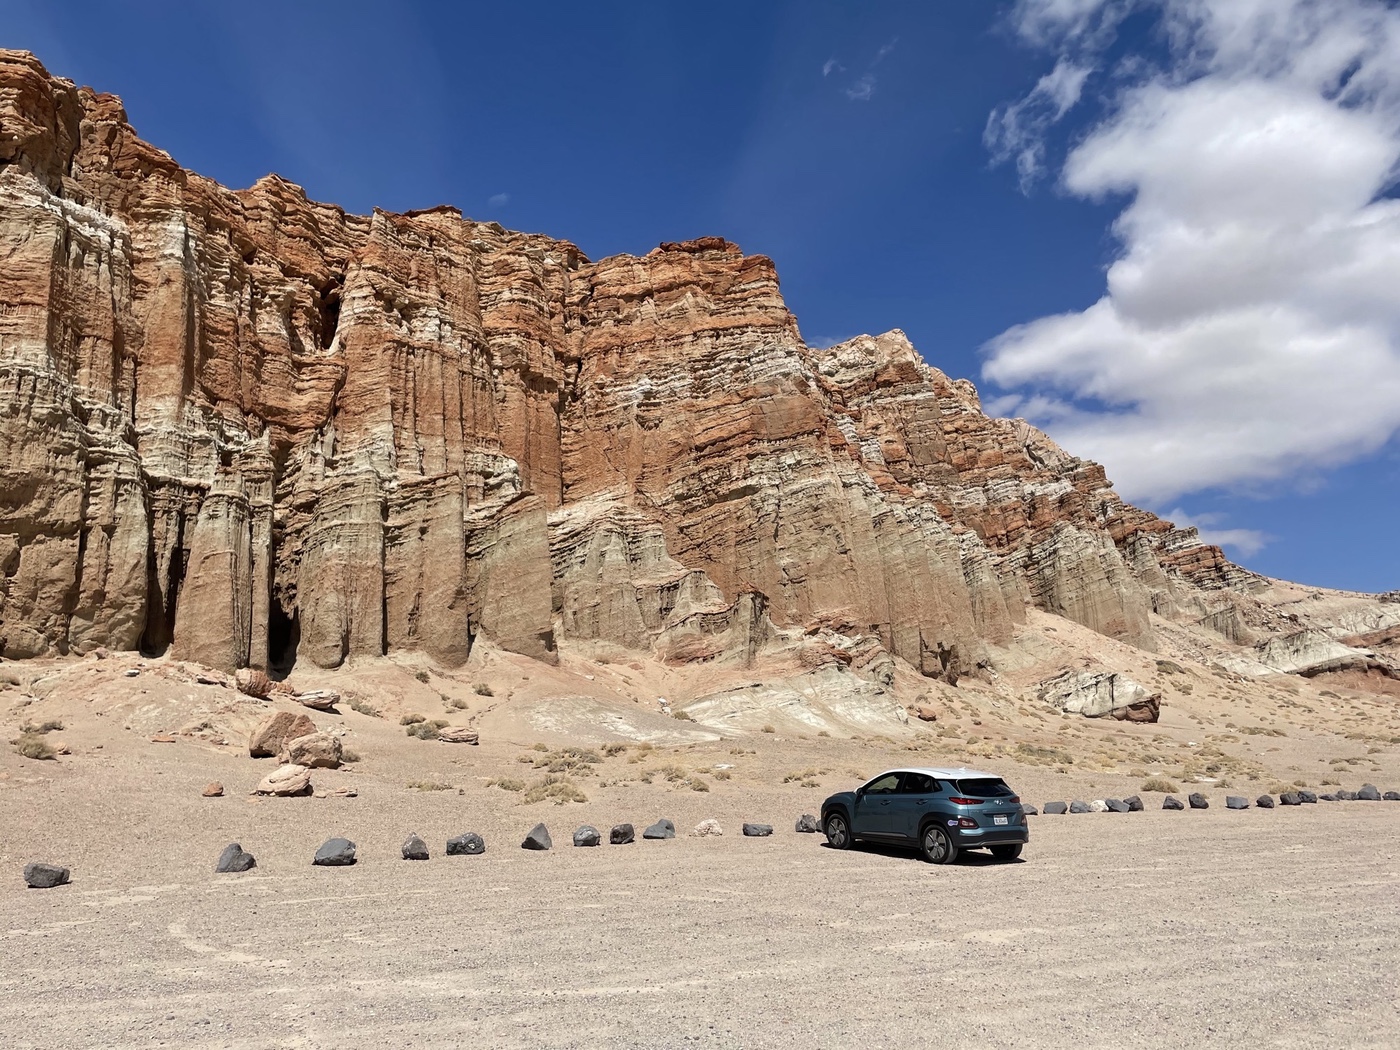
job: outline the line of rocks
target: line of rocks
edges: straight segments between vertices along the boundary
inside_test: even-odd
[[[1247,797],[1236,795],[1226,795],[1225,805],[1228,810],[1243,810],[1251,808],[1272,809],[1277,805],[1290,806],[1336,801],[1400,801],[1400,791],[1389,790],[1383,793],[1374,785],[1366,784],[1358,792],[1339,790],[1333,793],[1320,794],[1307,790],[1284,792],[1276,801],[1272,795],[1264,794],[1251,802]],[[1121,813],[1142,811],[1145,805],[1139,796],[1135,795],[1125,799],[1105,799],[1086,802],[1078,800],[1067,803],[1063,801],[1048,802],[1038,811],[1035,806],[1023,804],[1022,810],[1025,815],[1037,815],[1041,812],[1047,815],[1079,814],[1095,812],[1112,812]],[[1163,798],[1162,810],[1210,809],[1210,802],[1204,794],[1193,791],[1184,803],[1174,795],[1168,795]]]

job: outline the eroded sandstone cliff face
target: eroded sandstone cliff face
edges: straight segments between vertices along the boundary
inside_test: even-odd
[[[970,672],[1037,606],[1148,649],[1153,645],[1152,613],[1248,635],[1250,576],[1194,536],[1120,501],[1097,465],[1071,457],[1026,423],[985,417],[972,386],[927,366],[899,331],[818,350],[807,347],[782,299],[772,261],[712,237],[591,263],[573,244],[472,221],[452,209],[351,216],[273,175],[237,192],[187,171],[136,135],[118,99],[51,77],[31,55],[0,51],[0,656],[139,647],[221,667],[335,666],[350,657],[411,648],[460,665],[478,631],[508,649],[552,661],[558,635],[651,650],[669,660],[750,659],[766,646],[816,640],[811,650],[878,670],[892,656],[940,678]]]

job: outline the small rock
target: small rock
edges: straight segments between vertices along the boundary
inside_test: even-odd
[[[577,847],[592,847],[599,846],[601,842],[601,835],[598,829],[590,825],[585,825],[578,828],[573,835],[573,845]]]
[[[715,819],[711,818],[703,821],[696,825],[690,834],[694,837],[709,837],[722,836],[723,832],[720,823]]]
[[[671,839],[675,837],[675,828],[673,822],[664,818],[644,830],[643,839]]]
[[[1124,800],[1127,804],[1130,812],[1140,812],[1144,810],[1144,804],[1139,795],[1134,795]]]
[[[479,734],[467,727],[457,726],[448,726],[438,730],[438,739],[443,742],[475,745],[479,744]]]
[[[254,793],[281,797],[304,796],[312,793],[311,772],[309,768],[295,764],[286,764],[269,773],[258,785]]]
[[[205,787],[202,793],[203,797],[220,797],[224,795],[224,786],[219,782],[210,782]]]
[[[1226,805],[1228,809],[1235,810],[1242,810],[1250,808],[1250,802],[1246,797],[1229,795],[1226,799]]]
[[[1271,795],[1266,794],[1260,796],[1256,799],[1255,804],[1258,808],[1265,809],[1270,809],[1275,808],[1275,801]]]
[[[273,686],[271,681],[263,671],[249,668],[243,668],[235,671],[235,683],[240,693],[259,699],[264,699],[271,693]]]
[[[1318,800],[1317,794],[1309,790],[1300,790],[1298,793],[1303,804],[1315,804]]]
[[[150,738],[151,742],[156,743],[176,743],[177,739],[175,736],[167,734],[157,734]]]
[[[744,823],[742,827],[742,832],[745,837],[767,837],[773,835],[773,825],[754,823]]]
[[[230,843],[221,853],[216,864],[215,873],[236,873],[250,870],[256,866],[255,858],[250,854],[244,851],[239,843]]]
[[[284,751],[289,741],[318,732],[317,728],[310,718],[304,714],[295,714],[288,712],[276,712],[263,721],[251,734],[249,740],[249,752],[252,757],[273,757]]]
[[[402,843],[401,853],[403,860],[425,861],[430,859],[429,849],[426,843],[415,831]]]
[[[1053,801],[1045,803],[1043,810],[1044,814],[1049,815],[1062,815],[1066,813],[1068,808],[1066,803],[1062,801]]]
[[[1388,790],[1383,794],[1383,800],[1392,801],[1400,801],[1400,791]]]
[[[104,647],[98,647],[92,651],[92,655],[99,660],[104,660],[108,658],[110,652]]]
[[[331,711],[342,698],[335,690],[319,689],[295,693],[292,698],[301,705],[314,710],[323,711]]]
[[[1097,799],[1090,802],[1088,807],[1090,812],[1100,813],[1104,812],[1108,812],[1110,808],[1108,804],[1105,800]]]
[[[1106,800],[1106,806],[1109,811],[1116,813],[1127,813],[1131,811],[1129,804],[1123,800],[1113,798]]]
[[[1317,796],[1319,801],[1332,802],[1338,801],[1337,795],[1330,793],[1325,793]]]
[[[124,677],[132,678],[136,677],[141,673],[139,668],[128,668],[123,673]]]
[[[1382,794],[1375,785],[1367,783],[1356,794],[1356,799],[1366,801],[1378,801],[1382,800]]]
[[[1195,809],[1209,809],[1209,802],[1203,794],[1197,792],[1190,794],[1188,800],[1190,808]]]
[[[343,745],[340,737],[328,732],[314,732],[288,741],[284,754],[280,756],[284,762],[305,766],[309,768],[337,768],[341,765],[343,757]]]
[[[1029,816],[1038,815],[1038,809],[1034,805],[1023,803],[1021,806],[1022,814],[1025,816]]]
[[[206,669],[195,672],[195,683],[203,685],[208,685],[220,687],[227,687],[228,683],[226,676]]]
[[[552,841],[546,826],[542,822],[536,824],[526,836],[521,845],[524,850],[546,851],[552,849]]]
[[[1068,812],[1071,814],[1083,814],[1091,812],[1090,805],[1080,800],[1076,800],[1070,803]]]
[[[909,713],[915,715],[920,721],[933,722],[937,721],[938,715],[937,710],[927,705],[911,705],[908,709]]]
[[[24,880],[29,888],[52,888],[66,884],[70,881],[70,870],[66,867],[40,862],[33,862],[26,865],[24,872]]]
[[[316,852],[313,859],[313,865],[320,866],[348,866],[356,863],[356,845],[350,840],[340,837],[328,839]]]
[[[446,855],[479,855],[485,852],[485,842],[481,835],[474,832],[470,832],[448,839],[446,845]]]
[[[803,814],[798,819],[795,826],[796,833],[821,833],[821,827],[820,822],[816,816],[809,814]]]
[[[611,844],[615,845],[622,844],[632,844],[635,840],[635,834],[633,825],[629,823],[625,823],[614,826],[611,830],[609,840]]]
[[[1162,806],[1163,810],[1183,810],[1185,807],[1181,801],[1173,796],[1169,795],[1164,798]]]

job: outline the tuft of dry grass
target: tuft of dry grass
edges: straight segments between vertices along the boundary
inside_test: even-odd
[[[34,760],[55,760],[57,753],[54,748],[39,735],[31,733],[22,733],[22,735],[12,742],[15,750],[22,757]]]
[[[771,734],[776,732],[775,727],[770,724],[766,724],[761,727],[761,732]]]
[[[493,778],[486,783],[488,787],[494,786],[506,791],[517,792],[521,792],[525,790],[526,786],[525,782],[519,779],[507,777]]]
[[[552,801],[557,805],[563,805],[569,802],[587,803],[587,796],[565,776],[550,774],[532,784],[525,790],[523,800],[525,804],[532,804],[547,800]]]
[[[347,748],[342,750],[342,763],[356,763],[362,761],[362,756],[356,751]]]
[[[439,735],[438,731],[440,727],[430,722],[420,721],[407,726],[406,735],[422,740],[436,740]]]
[[[346,699],[346,703],[350,708],[358,713],[371,717],[383,717],[378,709],[374,707],[359,697],[352,696]]]
[[[1160,777],[1152,777],[1142,783],[1140,790],[1146,792],[1157,792],[1167,794],[1172,794],[1180,791],[1179,786],[1171,780]]]
[[[56,720],[47,720],[38,724],[27,723],[21,726],[21,733],[29,735],[42,735],[54,731],[62,731],[65,727],[63,721]]]
[[[429,673],[425,670],[419,669],[421,670],[416,671],[414,675],[415,679],[421,683],[427,683],[430,679]]]
[[[477,683],[473,686],[473,690],[476,695],[486,697],[494,697],[494,692],[491,686],[486,683]]]
[[[452,789],[452,785],[435,781],[417,781],[409,782],[407,787],[426,792],[433,791],[444,791]]]
[[[399,721],[400,726],[410,726],[419,723],[427,722],[426,716],[415,713],[410,713],[402,716]]]

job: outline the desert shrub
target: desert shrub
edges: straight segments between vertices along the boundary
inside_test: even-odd
[[[1158,792],[1166,794],[1177,793],[1180,789],[1177,784],[1168,779],[1160,777],[1153,777],[1144,781],[1140,788],[1141,791],[1150,792]]]
[[[1072,765],[1074,761],[1073,756],[1063,749],[1051,747],[1020,743],[1015,750],[1015,756],[1018,760],[1031,764],[1056,765]]]
[[[550,773],[574,773],[585,776],[593,775],[594,771],[589,767],[603,763],[602,756],[594,750],[575,746],[569,746],[555,751],[546,750],[533,764],[538,769],[543,769]]]
[[[731,779],[731,773],[727,770],[715,770],[712,774],[715,780],[726,781]]]
[[[689,779],[689,785],[692,790],[698,792],[708,792],[711,790],[708,784],[698,777],[693,777]]]
[[[520,792],[524,791],[526,786],[525,782],[519,779],[507,777],[502,777],[488,780],[487,787],[497,787],[503,790],[514,792]]]
[[[552,801],[557,805],[563,805],[569,802],[587,803],[587,796],[565,776],[550,774],[530,785],[525,791],[523,801],[527,804],[532,804],[547,800]]]
[[[450,790],[453,785],[434,781],[425,781],[410,782],[407,786],[420,791],[441,791]]]
[[[809,786],[803,782],[812,781],[821,774],[821,771],[815,768],[809,768],[803,771],[791,772],[784,776],[783,781],[784,784],[796,782],[803,783],[803,786]]]
[[[403,726],[408,726],[427,721],[426,716],[415,713],[402,715],[398,723]]]
[[[679,720],[693,722],[696,720],[689,713],[681,710],[674,710],[672,713],[672,717]]]
[[[65,728],[64,723],[59,720],[47,720],[39,724],[25,723],[21,728],[22,734],[35,735],[39,735],[46,734],[53,731],[60,731]]]
[[[821,738],[825,738],[830,737],[831,734],[825,730],[820,730],[816,735]]]
[[[494,692],[490,685],[486,683],[477,683],[473,686],[473,690],[476,695],[486,697],[494,697]]]
[[[619,742],[613,742],[603,746],[602,753],[605,757],[614,757],[627,751],[627,745]]]
[[[761,727],[761,732],[771,734],[776,732],[775,727],[770,724],[766,724]]]
[[[435,740],[439,737],[438,727],[431,723],[424,721],[407,726],[406,735],[422,740]]]
[[[346,703],[350,708],[358,713],[371,717],[382,717],[380,711],[359,697],[352,696],[346,699]]]
[[[362,756],[356,751],[347,748],[342,750],[342,762],[347,763],[354,763],[362,761]]]
[[[421,669],[416,671],[414,675],[415,679],[421,683],[427,683],[430,679],[430,674],[425,670]]]
[[[533,750],[539,752],[549,752],[549,747],[545,743],[538,742],[533,745]]]
[[[469,706],[467,701],[461,698],[453,698],[447,701],[450,707],[459,710],[465,709]]]
[[[53,747],[39,735],[31,733],[24,733],[13,742],[15,751],[22,757],[35,760],[54,760],[57,753]]]

